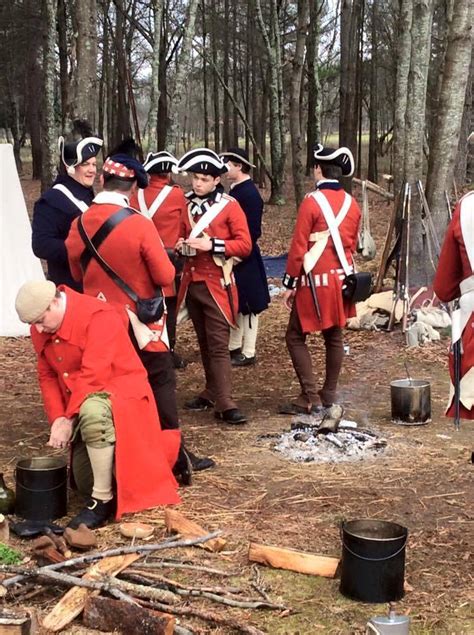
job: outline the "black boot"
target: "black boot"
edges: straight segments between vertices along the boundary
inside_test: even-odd
[[[114,515],[116,507],[115,499],[105,502],[91,497],[85,508],[74,517],[71,520],[67,526],[73,529],[77,529],[80,524],[85,524],[88,528],[93,529],[106,524],[107,520]]]
[[[177,459],[173,468],[173,473],[177,481],[183,486],[188,486],[192,484],[192,478],[193,468],[191,460],[188,454],[183,445],[181,445],[178,455]]]
[[[193,471],[197,472],[198,471],[202,471],[211,468],[215,466],[215,461],[208,457],[198,457],[188,449],[186,451],[188,455],[192,465]]]

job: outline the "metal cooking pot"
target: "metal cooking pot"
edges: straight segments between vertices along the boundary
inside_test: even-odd
[[[414,425],[422,423],[426,423],[431,420],[431,401],[430,382],[426,380],[400,379],[391,382],[390,386],[391,390],[391,417],[393,422],[403,422]]]

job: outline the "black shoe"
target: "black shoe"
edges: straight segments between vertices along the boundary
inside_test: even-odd
[[[221,412],[215,411],[214,416],[219,419],[229,424],[238,425],[243,424],[247,422],[247,417],[237,408],[233,408]]]
[[[44,534],[47,530],[51,530],[54,534],[61,535],[64,530],[62,527],[47,521],[33,520],[27,520],[10,524],[10,530],[18,536],[22,538],[26,538],[35,537]]]
[[[297,404],[292,403],[288,403],[280,406],[278,410],[278,414],[287,415],[313,414],[318,414],[322,412],[323,408],[318,405],[314,405],[310,408],[301,406]]]
[[[106,502],[91,497],[91,498],[85,508],[74,517],[71,520],[67,526],[73,529],[77,529],[80,524],[85,524],[88,528],[93,529],[104,525],[110,517],[114,515],[116,506],[114,498]]]
[[[197,396],[192,399],[184,403],[184,409],[188,410],[199,411],[204,411],[209,409],[214,406],[214,402],[199,396]]]
[[[192,483],[192,478],[193,468],[192,463],[187,451],[181,445],[176,462],[173,468],[173,473],[176,479],[180,485],[185,486],[190,486]]]
[[[186,450],[187,455],[188,455],[191,462],[192,466],[194,472],[202,471],[214,467],[215,465],[215,461],[208,457],[199,457],[189,450]]]
[[[173,352],[172,354],[173,364],[175,369],[185,369],[188,363],[185,359],[184,359],[178,354]]]
[[[230,350],[229,352],[231,360],[231,361],[242,354],[241,348],[237,348],[237,349]]]
[[[231,362],[232,366],[241,367],[249,366],[251,365],[255,365],[256,361],[256,356],[250,357],[246,357],[244,354],[240,353],[240,354],[233,357],[231,357]]]

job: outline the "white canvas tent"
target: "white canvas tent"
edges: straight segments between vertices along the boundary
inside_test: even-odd
[[[34,256],[31,246],[31,227],[23,194],[14,158],[13,147],[9,144],[0,144],[0,296],[0,336],[20,336],[29,334],[29,327],[21,322],[17,316],[14,305],[15,297],[20,286],[26,281],[45,279],[40,260]]]

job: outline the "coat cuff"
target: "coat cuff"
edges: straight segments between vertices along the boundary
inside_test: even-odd
[[[225,255],[225,241],[222,239],[217,238],[213,238],[211,239],[212,243],[211,253],[215,255]]]
[[[287,273],[286,272],[283,278],[282,283],[286,288],[291,290],[295,289],[297,285],[298,277],[293,277],[291,276]]]

